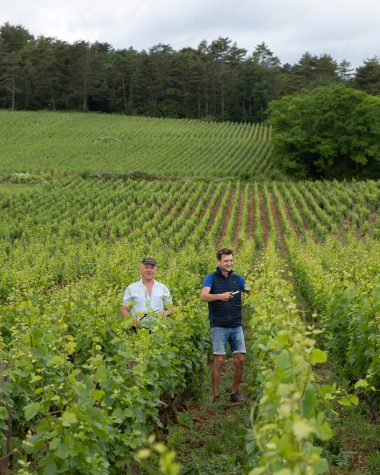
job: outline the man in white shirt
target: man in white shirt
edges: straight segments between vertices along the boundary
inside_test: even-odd
[[[171,316],[174,311],[171,307],[172,301],[169,289],[163,284],[154,280],[155,275],[157,271],[157,262],[151,257],[146,257],[141,261],[140,269],[141,279],[131,284],[125,289],[121,311],[123,317],[131,316],[133,320],[133,324],[136,328],[142,319],[146,322],[152,322],[156,317],[165,316]]]

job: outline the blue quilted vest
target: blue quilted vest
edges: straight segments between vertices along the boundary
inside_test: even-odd
[[[208,302],[209,314],[209,318],[211,327],[225,327],[230,328],[242,326],[242,315],[241,292],[238,292],[230,301],[220,301]],[[235,291],[240,290],[240,276],[231,271],[226,278],[221,272],[219,266],[213,274],[213,283],[210,292],[212,294],[220,294],[229,291]]]

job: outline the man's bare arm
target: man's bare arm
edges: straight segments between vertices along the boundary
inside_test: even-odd
[[[130,309],[128,306],[124,305],[122,305],[120,312],[121,316],[126,317],[129,315]]]
[[[230,300],[233,296],[232,292],[225,292],[221,294],[212,294],[210,293],[211,287],[203,287],[200,294],[200,300],[206,302],[211,302],[219,300],[226,301]]]

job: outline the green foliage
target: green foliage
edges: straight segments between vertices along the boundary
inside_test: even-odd
[[[354,84],[360,89],[363,90],[369,94],[376,95],[380,95],[380,63],[379,59],[376,55],[374,58],[367,59],[362,66],[358,67],[356,73]]]
[[[302,56],[298,62],[292,66],[291,66],[287,76],[287,82],[285,85],[283,92],[286,94],[293,94],[303,89],[311,89],[319,86],[337,83],[339,79],[339,68],[335,60],[329,54],[323,54],[318,57],[307,52],[302,55]]]
[[[161,117],[203,119],[207,121],[260,122],[264,119],[268,102],[285,94],[292,94],[302,89],[341,82],[351,83],[371,94],[379,94],[379,62],[377,57],[366,60],[357,70],[355,79],[350,63],[344,59],[339,65],[328,53],[318,56],[305,52],[297,63],[281,65],[280,59],[263,43],[259,43],[250,55],[228,37],[220,37],[209,43],[203,39],[196,48],[186,47],[176,52],[170,45],[159,43],[146,50],[138,51],[132,48],[116,50],[108,43],[79,41],[70,44],[62,40],[38,35],[36,39],[21,25],[15,26],[5,23],[0,29],[0,106],[14,110],[59,110],[92,111]]]
[[[379,424],[375,421],[370,421],[365,417],[366,405],[365,403],[359,406],[344,408],[332,420],[334,427],[334,436],[328,443],[326,449],[326,453],[331,469],[331,473],[341,472],[348,473],[356,473],[364,475],[371,475],[380,472],[380,453],[378,443],[380,435]]]
[[[186,47],[177,52],[169,45],[160,43],[140,52],[133,49],[116,50],[108,43],[77,41],[71,44],[58,39],[39,36],[35,38],[21,26],[13,26],[6,23],[0,29],[0,105],[5,108],[34,110],[39,109],[114,112],[145,116],[253,122],[261,121],[268,98],[278,97],[284,73],[280,67],[280,61],[276,58],[276,72],[273,76],[273,55],[264,44],[258,45],[253,55],[256,62],[260,58],[260,67],[253,70],[249,67],[242,73],[241,66],[251,62],[251,58],[247,59],[247,50],[238,47],[229,37],[220,37],[209,44],[203,39],[196,48]],[[24,87],[27,80],[29,87]],[[254,86],[258,79],[258,87]]]
[[[4,111],[0,112],[0,134],[3,138],[0,144],[0,168],[5,180],[21,183],[35,182],[37,172],[47,178],[59,174],[80,174],[84,176],[114,177],[144,179],[183,177],[243,177],[247,179],[266,176],[272,171],[270,136],[270,129],[261,125],[226,123],[219,124],[193,120],[160,119],[76,113],[20,112]]]
[[[0,193],[0,205],[2,220],[0,231],[0,253],[2,264],[0,275],[0,302],[11,302],[27,293],[31,287],[44,293],[58,285],[64,285],[95,273],[102,267],[107,267],[107,255],[118,241],[132,243],[143,247],[146,241],[176,252],[188,245],[199,247],[201,243],[207,242],[243,245],[249,238],[254,239],[257,247],[261,247],[268,235],[281,240],[281,235],[303,237],[305,230],[322,240],[331,232],[344,234],[353,228],[358,236],[377,234],[376,220],[380,204],[380,182],[372,181],[348,183],[316,183],[306,182],[294,183],[242,184],[226,180],[216,184],[204,182],[147,181],[131,179],[113,179],[105,178],[51,180],[36,188],[31,187],[14,193]],[[110,268],[107,275],[111,281],[119,284],[120,280],[116,269]],[[278,208],[281,221],[276,223],[273,214]],[[229,205],[231,206],[228,222],[224,222]],[[6,185],[18,188],[22,185]]]
[[[126,332],[130,321],[124,321],[118,315],[121,288],[107,279],[108,269],[117,267],[120,285],[126,276],[125,266],[131,259],[131,253],[136,252],[135,246],[120,260],[117,252],[108,256],[107,267],[96,275],[46,295],[32,289],[28,293],[8,307],[1,331],[3,335],[11,334],[4,349],[9,367],[0,375],[9,379],[1,384],[2,404],[12,408],[12,428],[16,462],[28,456],[31,472],[68,473],[75,469],[79,473],[111,474],[126,470],[127,464],[133,462],[135,450],[144,447],[144,434],[161,425],[159,414],[163,396],[174,398],[201,370],[208,343],[207,321],[204,306],[192,297],[195,280],[200,278],[186,273],[185,257],[191,258],[195,267],[199,258],[187,250],[186,255],[178,256],[165,273],[165,281],[173,290],[178,308],[175,318],[158,320],[150,332],[141,330],[136,337]],[[177,474],[172,453],[154,445],[153,449],[160,453],[160,465],[162,473]],[[165,255],[156,252],[157,257],[165,268]],[[7,416],[2,408],[0,423]],[[129,282],[134,270],[130,269]]]
[[[380,247],[378,242],[370,239],[359,243],[353,238],[343,245],[331,236],[322,247],[309,240],[302,245],[291,241],[289,246],[293,272],[305,296],[318,314],[318,323],[324,331],[323,341],[343,375],[350,381],[355,383],[354,388],[359,393],[368,393],[370,400],[375,399],[379,408],[377,392],[380,386],[379,361],[379,349],[380,281]],[[348,399],[347,403],[356,402]]]
[[[264,42],[256,47],[250,58],[249,58],[241,65],[240,82],[244,92],[244,113],[243,120],[247,120],[253,111],[259,122],[264,119],[266,110],[270,101],[278,97],[278,94],[285,80],[285,76],[280,66],[280,61],[269,49]]]
[[[269,109],[269,122],[273,127],[272,137],[276,163],[283,170],[298,176],[336,178],[355,176],[380,176],[380,97],[369,96],[364,92],[338,85],[318,88],[311,91],[304,91],[272,102]]]
[[[294,239],[295,245],[288,244],[293,261],[302,261],[304,247],[314,240],[327,241],[331,233],[343,239],[351,229],[357,237],[379,234],[380,182],[373,180],[349,182],[243,182],[238,179],[261,175],[271,167],[270,127],[87,115],[2,112],[12,123],[1,121],[3,187],[19,191],[0,193],[1,226],[0,231],[0,437],[1,457],[7,457],[7,445],[12,447],[15,470],[21,475],[36,473],[130,473],[139,466],[148,473],[178,474],[173,452],[147,435],[161,426],[160,412],[178,393],[199,383],[209,344],[206,307],[197,300],[202,278],[214,265],[215,246],[231,245],[236,251],[236,269],[252,282],[253,373],[259,400],[253,411],[255,423],[249,436],[252,465],[259,460],[257,470],[302,470],[306,467],[320,474],[327,468],[318,445],[331,435],[320,402],[339,396],[340,405],[356,404],[358,395],[338,392],[335,383],[317,389],[313,370],[326,361],[326,351],[316,348],[317,331],[303,326],[281,260],[274,250],[274,240],[285,246],[285,238]],[[323,275],[327,289],[320,284],[319,261],[307,260],[313,273],[303,280],[311,292],[310,304],[322,314],[330,351],[344,362],[345,370],[354,369],[356,394],[370,394],[378,384],[378,283],[371,273],[379,268],[366,264],[377,257],[378,249],[370,240],[365,252],[351,250],[346,255],[363,263],[359,273],[338,251],[340,243],[330,250],[319,243],[309,252],[332,272]],[[130,324],[118,316],[123,287],[138,278],[138,266],[142,255],[154,255],[159,263],[159,277],[172,291],[176,311],[173,318],[156,320],[151,333],[143,329],[135,336],[126,331]],[[235,455],[220,454],[220,446],[212,441],[206,448],[220,456],[220,471],[243,459]],[[261,264],[252,272],[253,252],[270,243]],[[369,118],[376,116],[376,103],[369,98]],[[8,416],[12,413],[12,434],[6,435]],[[162,46],[154,54],[173,54]],[[334,330],[347,322],[347,314],[350,322],[341,332]],[[330,310],[337,319],[327,319]]]
[[[248,450],[250,454],[252,468],[250,475],[283,473],[292,474],[319,474],[326,473],[328,469],[327,461],[322,457],[322,450],[318,445],[318,440],[325,441],[332,437],[332,432],[323,411],[324,396],[319,390],[312,370],[312,366],[326,362],[327,356],[325,352],[315,347],[314,331],[305,327],[301,321],[299,312],[296,306],[291,284],[287,282],[283,267],[283,263],[275,251],[273,243],[269,243],[254,272],[250,300],[254,310],[250,320],[253,338],[252,345],[252,372],[255,376],[256,384],[260,389],[260,396],[252,412],[252,426],[248,438]]]

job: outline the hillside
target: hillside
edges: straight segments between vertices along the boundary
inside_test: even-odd
[[[263,127],[76,113],[32,113],[0,111],[0,139],[0,473],[22,475],[71,473],[89,475],[208,473],[233,474],[366,474],[380,473],[377,430],[379,405],[380,303],[380,181],[297,181],[268,179],[277,172],[271,167],[269,130]],[[215,268],[215,249],[226,246],[233,246],[236,271],[246,277],[250,295],[244,295],[244,326],[248,335],[243,406],[232,407],[228,398],[219,408],[211,407],[207,362],[211,355],[207,307],[198,297],[204,276]],[[150,331],[130,332],[130,320],[120,317],[121,298],[126,285],[139,279],[139,266],[143,256],[154,256],[159,263],[157,278],[171,289],[175,310],[173,318],[156,318]],[[232,417],[240,421],[238,434],[230,442],[226,458],[216,440],[229,441]],[[180,407],[184,411],[172,433],[168,419]],[[208,426],[216,430],[215,438],[206,439]],[[183,468],[174,464],[174,447]],[[167,445],[156,444],[152,434]],[[191,441],[186,426],[194,435]]]
[[[270,130],[264,126],[247,124],[215,123],[190,120],[159,119],[103,114],[30,112],[13,112],[1,110],[0,115],[0,173],[26,172],[60,174],[91,172],[124,174],[141,173],[156,176],[228,177],[261,178],[272,173],[271,157]]]

